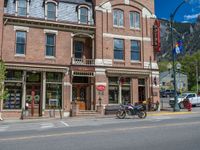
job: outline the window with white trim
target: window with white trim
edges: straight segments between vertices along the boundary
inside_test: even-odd
[[[52,2],[48,2],[47,5],[47,19],[52,20],[56,20],[56,4]]]
[[[26,46],[26,32],[24,31],[16,31],[16,54],[24,55],[25,54]]]
[[[131,41],[131,61],[141,61],[141,50],[140,41],[132,40]]]
[[[29,10],[29,4],[30,0],[17,0],[15,1],[16,5],[16,15],[19,16],[28,16]]]
[[[78,11],[78,22],[82,24],[90,24],[90,8],[87,6],[79,6]]]
[[[119,27],[123,27],[124,25],[124,12],[122,10],[118,9],[114,9],[113,14],[113,25]]]
[[[130,12],[130,27],[133,28],[139,29],[140,27],[140,14],[137,12]]]
[[[124,40],[122,39],[114,39],[114,59],[117,60],[124,60]]]
[[[55,43],[56,39],[56,35],[51,33],[46,33],[46,56],[49,57],[47,56],[54,57],[55,57],[55,49],[56,45],[55,47],[56,41]]]

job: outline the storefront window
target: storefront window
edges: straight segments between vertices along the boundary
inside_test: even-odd
[[[112,104],[117,104],[121,101],[124,105],[124,103],[129,103],[131,102],[130,85],[130,78],[124,78],[123,83],[120,83],[119,78],[117,77],[110,77],[109,80],[109,103]],[[121,97],[118,96],[121,95]]]
[[[47,73],[46,76],[47,78],[47,82],[62,82],[62,73]]]
[[[13,80],[18,81],[22,81],[22,71],[18,70],[7,70],[6,73],[6,80]]]
[[[117,104],[118,102],[118,97],[119,93],[117,92],[119,92],[118,77],[110,77],[109,80],[109,103],[112,104]]]
[[[3,108],[6,109],[21,109],[22,97],[22,83],[17,83],[5,82],[5,88],[8,92],[8,97],[3,101],[4,103]]]
[[[47,73],[46,76],[47,83],[46,84],[46,108],[49,109],[55,108],[58,109],[62,108],[62,74],[60,73]]]
[[[130,89],[130,78],[125,78],[124,83],[122,85],[122,103],[124,104],[131,103],[131,99],[130,92],[131,94]]]

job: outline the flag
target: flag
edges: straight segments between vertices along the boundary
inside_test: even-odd
[[[173,49],[174,54],[180,54],[183,50],[183,44],[181,40],[179,40],[176,44],[174,50]]]

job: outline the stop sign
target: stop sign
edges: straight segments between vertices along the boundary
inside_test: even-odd
[[[105,86],[103,85],[99,85],[96,87],[98,91],[104,91],[105,90]]]

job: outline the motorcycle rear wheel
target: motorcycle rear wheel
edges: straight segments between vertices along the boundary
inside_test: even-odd
[[[116,114],[117,118],[122,119],[124,119],[126,115],[126,112],[121,110],[117,111]]]
[[[140,111],[138,114],[138,117],[142,119],[145,119],[147,115],[148,114],[144,111]]]

